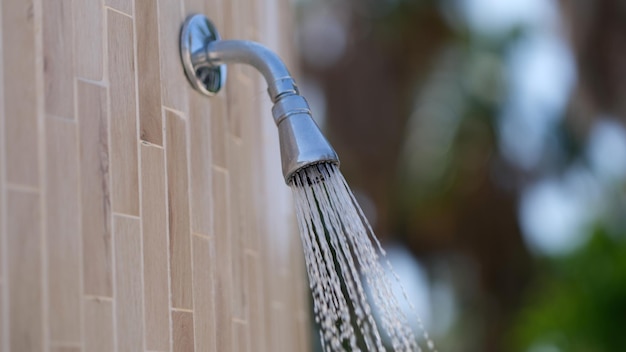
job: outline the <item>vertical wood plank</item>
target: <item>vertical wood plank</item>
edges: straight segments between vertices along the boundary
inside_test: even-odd
[[[110,87],[111,140],[115,142],[111,144],[112,203],[112,211],[139,216],[137,137],[136,94],[134,53],[133,20],[112,10],[107,10],[108,32],[108,60]]]
[[[243,114],[246,118],[242,126],[241,136],[243,145],[242,166],[241,175],[251,175],[262,174],[264,168],[275,168],[267,163],[266,153],[272,153],[272,149],[264,149],[256,147],[265,144],[262,125],[273,120],[269,117],[270,111],[260,104],[269,102],[265,95],[266,84],[263,78],[254,71],[255,79],[250,80],[247,94],[251,97],[250,101],[244,105]],[[245,236],[243,240],[244,247],[258,253],[261,239],[258,229],[262,228],[261,222],[266,218],[263,213],[256,210],[264,208],[268,198],[260,192],[263,181],[261,177],[244,177],[243,186],[242,212],[252,214],[245,223]],[[255,115],[260,111],[267,111],[267,118],[251,119],[246,117]],[[280,184],[280,179],[276,180]]]
[[[212,194],[211,178],[212,162],[212,158],[211,154],[213,146],[212,139],[206,137],[211,136],[211,116],[207,116],[211,106],[211,102],[203,96],[192,92],[190,99],[190,113],[189,117],[190,143],[190,173],[191,221],[192,232],[207,235],[212,235],[212,204],[210,194]]]
[[[49,118],[46,123],[46,210],[45,221],[47,232],[47,254],[48,296],[50,337],[52,341],[73,342],[80,343],[80,308],[81,304],[80,269],[81,262],[80,255],[80,214],[79,177],[77,125],[72,121],[55,118]]]
[[[126,14],[130,16],[133,16],[133,1],[131,0],[105,0],[106,7],[107,6],[108,6]]]
[[[231,289],[232,271],[232,258],[229,223],[230,213],[230,202],[228,176],[225,172],[218,170],[214,170],[213,175],[213,195],[215,204],[213,217],[214,221],[215,251],[216,249],[215,264],[215,310],[216,322],[219,322],[219,332],[216,339],[218,351],[233,351],[232,330],[232,324],[226,322],[232,321],[232,293]]]
[[[249,40],[260,41],[259,34],[258,18],[259,10],[262,6],[262,2],[258,0],[254,1],[243,0],[239,0],[240,13],[239,22],[241,25],[241,31],[238,36]],[[293,16],[291,6],[287,6],[289,12],[289,16]]]
[[[49,348],[51,352],[80,352],[81,350],[81,348],[80,347],[60,346],[53,346]]]
[[[4,47],[11,50],[3,50],[3,64],[4,78],[3,82],[5,123],[6,181],[10,183],[33,187],[38,187],[39,178],[37,125],[37,103],[35,76],[35,29],[33,4],[32,0],[2,2],[2,42]]]
[[[185,75],[181,64],[179,44],[180,38],[180,27],[184,20],[184,16],[182,12],[181,0],[158,0],[159,16],[159,48],[161,69],[162,87],[162,101],[163,105],[178,111],[188,112],[188,104],[187,89],[182,89],[189,84]]]
[[[194,329],[193,314],[190,312],[176,311],[172,311],[173,337],[173,352],[194,352]]]
[[[103,80],[103,70],[104,44],[103,40],[104,26],[104,9],[102,0],[73,0],[73,10],[74,28],[76,28],[74,40],[74,49],[77,54],[75,59],[76,69],[76,76],[95,81],[99,81]]]
[[[185,0],[184,3],[184,7],[186,12],[186,16],[188,16],[195,13],[207,13],[206,11],[206,7],[204,6],[209,6],[214,4],[207,4],[207,2],[202,0]],[[215,13],[217,12],[212,12]]]
[[[164,153],[161,148],[145,144],[141,146],[142,210],[144,277],[145,340],[147,349],[154,350],[169,350],[169,320],[168,255],[168,238],[167,234]]]
[[[74,37],[72,23],[72,0],[62,0],[60,1],[43,1],[43,39],[45,102],[45,109],[46,113],[61,117],[74,119],[74,96],[73,92],[74,70]]]
[[[268,348],[270,351],[285,352],[291,351],[287,346],[289,345],[288,340],[291,337],[284,334],[285,329],[289,330],[290,325],[287,322],[286,311],[284,303],[279,301],[273,301],[270,308],[267,313],[266,320],[269,325],[268,328],[268,340],[269,346]]]
[[[245,289],[250,298],[248,316],[250,346],[255,346],[254,350],[258,352],[266,351],[266,326],[263,318],[265,314],[263,287],[262,267],[257,254],[246,253],[246,285]]]
[[[232,309],[232,318],[245,321],[247,318],[247,307],[249,300],[248,293],[244,288],[244,278],[245,274],[244,253],[245,247],[243,241],[245,237],[245,224],[253,214],[246,214],[246,216],[237,216],[234,214],[244,214],[242,210],[244,183],[248,175],[243,174],[242,164],[244,164],[242,143],[236,138],[229,136],[228,162],[229,190],[229,214],[232,215],[226,218],[229,222],[228,231],[228,240],[230,241],[231,259],[231,271],[230,282],[232,294],[230,298]]]
[[[309,299],[310,295],[308,277],[306,271],[304,253],[301,242],[296,240],[292,242],[293,246],[292,254],[293,286],[292,295],[294,324],[297,332],[295,336],[296,344],[294,347],[297,350],[305,350],[311,347],[311,329],[309,315]],[[294,222],[294,232],[297,226]]]
[[[229,1],[217,0],[205,0],[204,3],[205,9],[203,13],[207,13],[215,14],[210,16],[212,21],[216,28],[220,28],[220,33],[222,38],[235,38],[227,35],[224,31],[228,20],[224,16],[224,9],[225,5]],[[201,1],[203,0],[187,0],[187,2],[194,2]]]
[[[135,29],[137,37],[137,59],[139,108],[140,128],[140,138],[153,144],[159,145],[163,145],[161,109],[161,84],[158,30],[157,1],[149,1],[135,0]]]
[[[41,227],[39,198],[38,194],[7,191],[7,203],[12,205],[8,208],[7,228],[8,262],[8,280],[9,306],[8,327],[11,351],[41,351],[43,346],[42,301],[41,244]]]
[[[249,327],[247,323],[240,321],[236,321],[232,323],[233,327],[233,333],[234,347],[233,351],[240,352],[246,352],[251,351],[250,348],[251,347],[248,339],[249,335],[248,329]],[[256,346],[254,350],[256,351]]]
[[[220,33],[223,38],[240,38],[236,32],[240,24],[233,21],[233,17],[234,3],[238,0],[233,0],[231,1],[218,1],[221,5],[221,10],[219,22],[221,22],[217,28],[221,29]]]
[[[193,260],[194,266],[193,275],[194,319],[195,343],[195,350],[200,351],[218,351],[216,345],[216,328],[214,298],[215,293],[214,284],[214,275],[215,249],[211,240],[205,237],[193,235]]]
[[[108,138],[108,128],[106,108],[106,90],[102,87],[78,80],[78,107],[80,131],[81,202],[82,214],[83,258],[84,292],[92,295],[112,297],[111,259],[110,208]]]
[[[6,173],[5,152],[6,148],[5,123],[4,99],[4,69],[3,60],[4,56],[3,51],[3,36],[0,32],[0,147],[4,149],[0,151],[0,282],[0,350],[4,351],[8,350],[7,336],[5,336],[5,326],[9,326],[5,313],[7,310],[5,297],[6,287],[8,279],[4,271],[5,267],[4,263],[6,258],[5,256],[6,230],[6,218],[5,220],[6,211],[5,207],[6,201],[6,192],[3,190],[7,187],[5,177]],[[0,2],[0,29],[3,29],[3,6]]]
[[[113,315],[112,306],[112,302],[108,300],[104,300],[97,298],[88,298],[84,300],[84,341],[85,351],[96,352],[109,352],[114,350]]]
[[[4,67],[3,60],[4,56],[3,51],[3,36],[0,32],[0,148],[3,148],[0,151],[0,283],[0,350],[3,351],[7,350],[5,343],[7,339],[5,326],[9,325],[6,320],[5,307],[5,300],[7,283],[8,279],[5,275],[4,270],[4,262],[6,258],[4,255],[4,246],[6,242],[6,230],[5,228],[6,222],[4,218],[6,199],[6,193],[5,189],[6,183],[5,179],[6,171],[5,161],[6,145],[6,139],[4,131]],[[2,4],[0,4],[0,31],[3,27]]]
[[[143,314],[142,269],[141,235],[140,220],[114,215],[115,254],[115,281],[116,285],[115,296],[117,347],[117,352],[132,352],[144,350],[143,343]]]
[[[191,265],[191,236],[190,231],[187,160],[186,122],[179,116],[166,110],[166,154],[167,158],[169,221],[171,282],[172,296],[172,306],[178,308],[192,309],[192,287],[191,282],[192,278]]]
[[[213,165],[225,168],[227,167],[227,153],[228,133],[227,114],[228,110],[225,99],[224,97],[216,97],[211,102],[210,118],[211,124],[211,141],[212,161]]]
[[[249,90],[249,81],[243,77],[241,66],[236,66],[229,68],[229,77],[234,84],[230,84],[225,87],[227,92],[226,96],[227,104],[229,108],[228,113],[228,125],[230,134],[238,138],[241,138],[242,120],[247,120],[248,116],[243,116],[245,109],[245,105],[249,104],[252,97],[248,94]]]
[[[5,335],[5,326],[8,326],[8,323],[5,318],[6,317],[5,312],[7,310],[5,307],[5,302],[4,298],[5,294],[6,280],[2,280],[4,284],[0,283],[0,351],[8,350],[7,345],[8,338]],[[5,234],[1,230],[0,233]]]
[[[4,272],[4,252],[5,230],[4,226],[6,223],[4,219],[5,215],[5,204],[6,202],[4,190],[6,186],[6,182],[5,178],[6,172],[5,154],[6,146],[4,103],[4,89],[3,40],[3,36],[0,32],[0,148],[4,148],[0,152],[0,278],[4,283],[6,279]],[[5,340],[3,337],[4,315],[0,315],[0,349],[5,349],[3,342]],[[3,29],[2,22],[2,5],[0,2],[0,29]],[[4,305],[4,300],[0,300],[0,310]],[[5,292],[0,289],[0,299],[2,299],[2,292]]]
[[[233,72],[234,85],[225,94],[209,100],[192,91],[184,78],[177,53],[179,27],[183,18],[182,1],[188,13],[209,11],[224,36],[254,38],[260,17],[253,15],[264,3],[281,8],[284,0],[163,0],[153,1],[101,0],[15,1],[0,2],[0,115],[7,115],[0,136],[0,171],[6,175],[0,186],[20,186],[1,193],[8,196],[0,213],[5,258],[0,273],[0,311],[5,328],[0,330],[0,350],[72,352],[83,350],[77,340],[84,342],[84,351],[196,350],[201,351],[282,351],[307,350],[304,302],[294,295],[296,260],[282,249],[267,250],[261,247],[293,242],[283,240],[289,226],[264,224],[280,221],[287,212],[283,190],[274,188],[267,176],[277,174],[258,167],[276,152],[275,142],[260,144],[265,133],[275,133],[275,127],[244,121],[266,97],[244,67]],[[264,41],[284,41],[276,35],[277,24],[268,24]],[[43,87],[35,88],[37,66],[43,64]],[[169,112],[163,120],[162,105],[189,115],[189,119]],[[276,203],[277,211],[264,209],[267,193]],[[277,232],[269,241],[262,240],[266,232]],[[45,120],[37,116],[42,109],[49,115]],[[148,142],[137,149],[138,137]],[[284,23],[280,15],[274,15],[275,23]],[[37,41],[43,50],[35,50]]]

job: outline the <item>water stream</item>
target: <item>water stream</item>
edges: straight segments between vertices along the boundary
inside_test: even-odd
[[[406,314],[401,309],[398,300],[392,291],[392,280],[397,280],[397,275],[390,279],[381,263],[385,253],[341,173],[334,164],[319,164],[299,171],[295,174],[290,183],[294,196],[300,232],[305,254],[306,264],[313,300],[315,320],[320,327],[320,339],[324,351],[422,351],[415,334],[410,327]],[[436,352],[435,346],[418,318],[422,342],[428,351]],[[379,315],[379,320],[374,318],[372,306],[368,298],[368,290]],[[410,304],[405,292],[403,298]],[[417,315],[414,310],[409,313]]]

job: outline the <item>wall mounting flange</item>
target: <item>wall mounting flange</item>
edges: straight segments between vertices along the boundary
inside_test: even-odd
[[[224,86],[226,78],[226,67],[224,64],[216,65],[211,65],[206,54],[206,49],[209,42],[220,40],[219,34],[208,18],[201,14],[195,14],[187,18],[181,30],[180,41],[180,50],[181,58],[186,75],[192,86],[198,91],[208,96],[212,96],[218,93],[220,89]]]

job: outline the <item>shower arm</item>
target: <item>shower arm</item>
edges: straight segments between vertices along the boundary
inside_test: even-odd
[[[255,42],[242,40],[220,40],[209,42],[203,50],[193,53],[191,59],[193,64],[199,66],[207,65],[211,67],[215,67],[225,64],[234,63],[247,64],[257,69],[264,77],[268,85],[268,93],[273,103],[278,101],[283,95],[298,95],[299,93],[296,85],[285,65],[277,54],[260,44]]]
[[[285,65],[278,55],[259,43],[241,40],[221,40],[218,32],[209,19],[200,14],[196,14],[188,17],[182,27],[180,37],[180,55],[185,73],[191,85],[200,93],[209,96],[217,94],[224,85],[226,77],[226,64],[236,63],[250,65],[260,72],[267,82],[269,95],[273,103],[272,114],[278,129],[283,175],[288,185],[294,173],[304,168],[321,163],[330,163],[339,165],[339,159],[336,153],[312,119],[309,106],[305,99],[301,96],[295,83]]]
[[[304,98],[300,95],[297,87],[286,66],[277,54],[259,43],[242,40],[215,40],[207,43],[202,49],[191,54],[192,65],[197,68],[205,67],[215,69],[233,63],[250,65],[260,72],[265,79],[268,86],[267,91],[274,105],[272,111],[275,121],[277,125],[288,116],[302,113],[311,114],[308,104]]]

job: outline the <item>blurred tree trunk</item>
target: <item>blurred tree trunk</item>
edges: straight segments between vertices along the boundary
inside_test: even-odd
[[[599,116],[608,115],[619,119],[626,124],[626,2],[622,0],[560,0],[562,11],[568,30],[570,40],[578,64],[579,81],[572,104],[571,113],[571,121],[576,132],[583,138],[588,130],[593,119]]]
[[[327,134],[341,158],[343,172],[350,176],[350,182],[353,188],[365,190],[377,206],[378,218],[376,229],[381,237],[389,235],[391,226],[388,211],[392,192],[393,182],[397,175],[397,165],[404,139],[407,120],[411,112],[414,99],[415,82],[425,74],[434,57],[452,34],[435,7],[431,6],[425,10],[404,13],[401,22],[410,27],[393,33],[382,40],[373,19],[356,15],[348,30],[349,44],[341,60],[331,67],[321,70],[302,63],[302,70],[320,82],[326,95],[327,113]]]
[[[400,9],[398,17],[391,20],[396,30],[381,41],[379,32],[371,28],[372,19],[355,16],[349,35],[352,40],[342,60],[332,67],[321,71],[303,64],[303,70],[321,82],[327,98],[327,128],[329,137],[342,159],[342,169],[350,181],[352,187],[366,192],[376,205],[378,220],[374,231],[384,240],[396,235],[403,239],[416,254],[423,258],[446,252],[462,253],[476,262],[480,272],[480,289],[489,300],[477,303],[487,308],[482,320],[484,324],[484,338],[479,349],[490,352],[502,350],[502,337],[516,308],[529,271],[530,261],[521,239],[516,217],[516,199],[491,183],[489,176],[490,164],[485,162],[471,178],[460,177],[461,182],[479,183],[472,192],[460,192],[452,205],[443,209],[443,216],[450,226],[443,226],[444,231],[428,231],[438,227],[439,218],[425,218],[416,226],[405,230],[410,233],[397,233],[399,229],[392,221],[393,200],[396,186],[399,159],[406,134],[406,125],[415,101],[415,88],[432,66],[434,58],[452,38],[452,32],[445,22],[436,6],[420,7],[412,9]],[[469,188],[460,183],[457,189]],[[482,159],[490,160],[488,154]]]
[[[399,9],[391,20],[395,31],[381,40],[377,19],[355,12],[348,32],[349,44],[343,57],[336,65],[322,70],[302,63],[303,72],[319,81],[326,94],[328,136],[342,158],[342,169],[353,188],[363,190],[375,202],[378,218],[375,231],[382,239],[402,238],[416,254],[423,258],[446,252],[460,253],[472,259],[479,269],[483,311],[484,333],[480,351],[494,352],[506,350],[504,340],[509,324],[518,307],[532,270],[531,259],[523,242],[517,218],[517,195],[506,191],[494,183],[490,173],[496,145],[491,145],[484,151],[487,162],[470,175],[462,175],[453,187],[454,198],[442,208],[435,210],[436,216],[419,217],[414,226],[397,228],[391,213],[399,160],[404,140],[407,121],[412,109],[416,85],[429,70],[436,55],[454,36],[435,5],[416,6]],[[569,116],[572,125],[580,138],[584,138],[593,118],[601,114],[615,115],[626,122],[626,0],[560,0],[579,68],[579,79]],[[353,0],[354,8],[362,6],[360,0]],[[469,187],[464,182],[477,183],[477,187]]]

